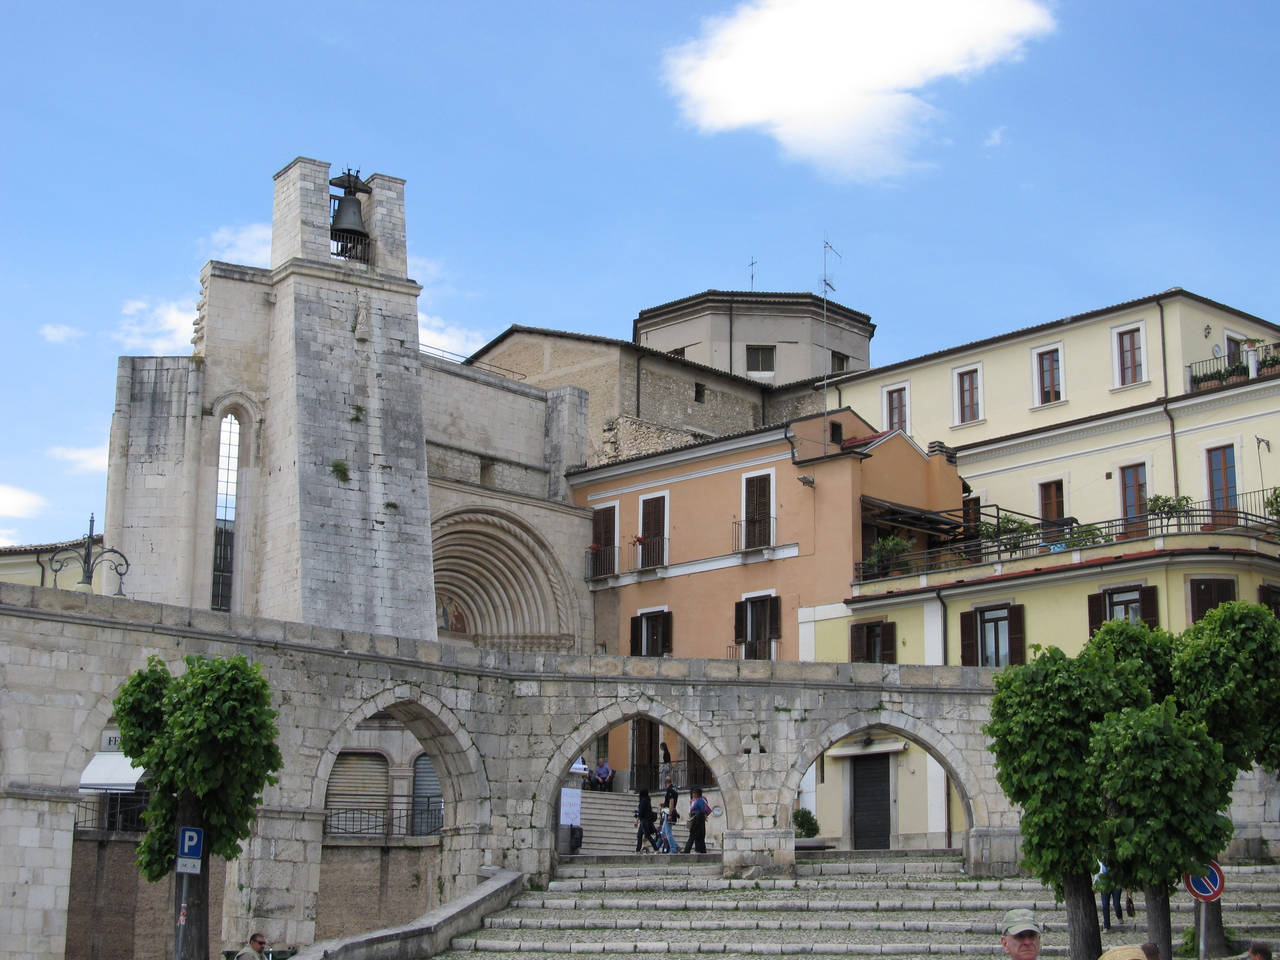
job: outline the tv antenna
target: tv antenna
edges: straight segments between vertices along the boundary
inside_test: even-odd
[[[831,356],[828,344],[827,293],[836,289],[830,278],[828,263],[828,253],[834,254],[839,260],[844,258],[825,236],[823,243],[822,304],[823,348],[825,356],[825,366],[823,378],[823,397],[824,417],[823,436],[824,456],[831,436],[828,424],[830,410],[827,395],[829,377],[831,370]]]
[[[754,291],[754,280],[755,268],[758,264],[758,261],[752,256],[748,264],[750,280],[750,285],[749,290]]]

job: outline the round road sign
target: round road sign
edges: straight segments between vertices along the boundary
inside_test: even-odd
[[[1216,900],[1222,895],[1225,883],[1222,868],[1214,861],[1210,861],[1203,865],[1199,874],[1186,873],[1183,878],[1185,888],[1194,898],[1203,902],[1210,902]]]

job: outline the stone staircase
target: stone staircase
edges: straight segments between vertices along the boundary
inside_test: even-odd
[[[1052,892],[1029,878],[968,879],[960,855],[936,851],[922,854],[828,852],[799,860],[795,878],[724,879],[718,855],[659,857],[648,855],[564,858],[547,891],[525,891],[507,909],[488,917],[483,928],[453,940],[452,949],[439,955],[447,960],[482,960],[482,956],[563,960],[583,954],[647,953],[680,960],[711,953],[728,960],[786,954],[963,960],[1003,958],[997,927],[1006,909],[1032,907],[1046,926],[1042,956],[1065,957],[1068,953],[1065,907],[1055,902]],[[1223,919],[1234,937],[1274,940],[1280,935],[1280,866],[1228,868]],[[1137,916],[1103,934],[1103,949],[1147,940],[1140,896]],[[1180,890],[1172,898],[1175,944],[1193,921],[1192,899]]]
[[[582,816],[583,842],[579,854],[591,856],[616,856],[635,855],[635,831],[633,815],[638,798],[637,794],[582,791]],[[687,838],[687,813],[690,796],[682,791],[678,807],[683,818],[673,826],[674,835],[682,850]],[[712,851],[718,837],[719,825],[718,818],[710,818],[707,831],[708,851]]]

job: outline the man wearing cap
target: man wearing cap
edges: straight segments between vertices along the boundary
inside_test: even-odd
[[[1032,909],[1018,908],[1007,911],[1003,920],[1001,942],[1004,950],[1012,960],[1037,960],[1040,951],[1042,928],[1036,920]]]

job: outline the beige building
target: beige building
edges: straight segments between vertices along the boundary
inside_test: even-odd
[[[710,290],[641,311],[633,324],[633,343],[766,384],[783,385],[825,373],[865,370],[869,364],[869,342],[875,331],[869,315],[806,293],[734,292]]]
[[[600,652],[635,655],[796,661],[809,643],[797,611],[848,593],[848,584],[878,530],[878,515],[863,506],[893,499],[929,512],[957,506],[962,485],[945,450],[926,452],[900,432],[880,434],[849,409],[802,417],[782,425],[571,472],[575,501],[593,512],[593,538],[583,546]],[[606,751],[631,783],[653,786],[660,740],[666,742],[676,763],[697,763],[674,738],[644,720],[613,732]],[[901,634],[903,660],[922,662],[924,636]],[[922,533],[910,545],[924,548],[930,540]]]

